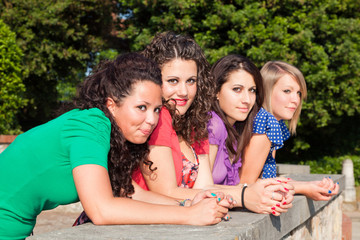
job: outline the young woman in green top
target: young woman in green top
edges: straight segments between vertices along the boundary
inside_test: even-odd
[[[102,63],[84,82],[79,90],[74,109],[47,123],[34,128],[18,136],[15,140],[0,156],[0,239],[23,239],[30,235],[35,225],[37,215],[43,210],[52,209],[60,205],[73,203],[80,200],[84,209],[94,224],[190,224],[205,225],[218,223],[225,217],[230,206],[228,201],[217,202],[223,198],[223,194],[216,195],[210,192],[202,192],[194,198],[192,207],[169,206],[179,204],[176,200],[143,190],[131,181],[131,173],[142,161],[151,168],[152,162],[147,160],[148,152],[147,139],[157,123],[162,104],[161,93],[161,73],[157,65],[143,56],[134,53],[121,56],[115,60]]]

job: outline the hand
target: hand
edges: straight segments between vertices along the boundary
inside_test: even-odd
[[[288,211],[286,210],[292,207],[292,203],[294,191],[294,187],[288,183],[282,183],[282,181],[277,179],[267,179],[263,180],[259,178],[255,183],[251,185],[245,190],[244,199],[245,203],[245,207],[250,210],[257,213],[272,214],[278,216],[282,213]]]
[[[196,194],[191,204],[192,205],[194,205],[200,201],[207,198],[216,198],[217,203],[221,206],[230,209],[234,207],[234,204],[236,204],[236,202],[231,195],[225,195],[225,194],[221,192],[217,192],[215,193],[209,190],[201,192],[197,194]],[[227,214],[224,218],[224,220],[229,220],[230,218],[231,217]]]
[[[217,198],[211,195],[211,197],[206,198],[189,207],[190,212],[189,213],[189,224],[192,225],[211,225],[219,223],[222,219],[227,217],[228,212],[228,208],[219,205],[218,202]]]
[[[335,183],[329,178],[323,178],[322,181],[318,181],[304,182],[305,185],[306,183],[306,189],[307,189],[304,193],[304,195],[313,200],[318,201],[326,201],[330,200],[332,196],[338,194],[339,188],[339,184]]]

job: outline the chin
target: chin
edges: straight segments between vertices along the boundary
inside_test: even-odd
[[[146,142],[147,140],[147,138],[143,139],[145,138],[134,138],[136,139],[127,140],[130,142],[134,144],[142,144]]]

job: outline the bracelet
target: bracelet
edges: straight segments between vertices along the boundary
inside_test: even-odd
[[[246,182],[243,186],[241,194],[241,200],[242,206],[245,210],[246,208],[244,202],[244,194],[246,187],[247,189],[247,185]]]
[[[182,200],[177,202],[179,202],[179,206],[185,206],[186,201],[190,200],[192,199],[186,199]]]

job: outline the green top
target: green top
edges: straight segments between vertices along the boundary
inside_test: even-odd
[[[72,110],[47,123],[34,128],[18,136],[15,140],[0,156],[0,239],[23,239],[30,235],[35,225],[37,215],[43,210],[53,209],[59,205],[69,204],[79,201],[71,170],[78,166],[86,164],[96,164],[107,168],[107,157],[110,147],[110,138],[111,126],[110,121],[100,109],[93,108],[88,110]]]

